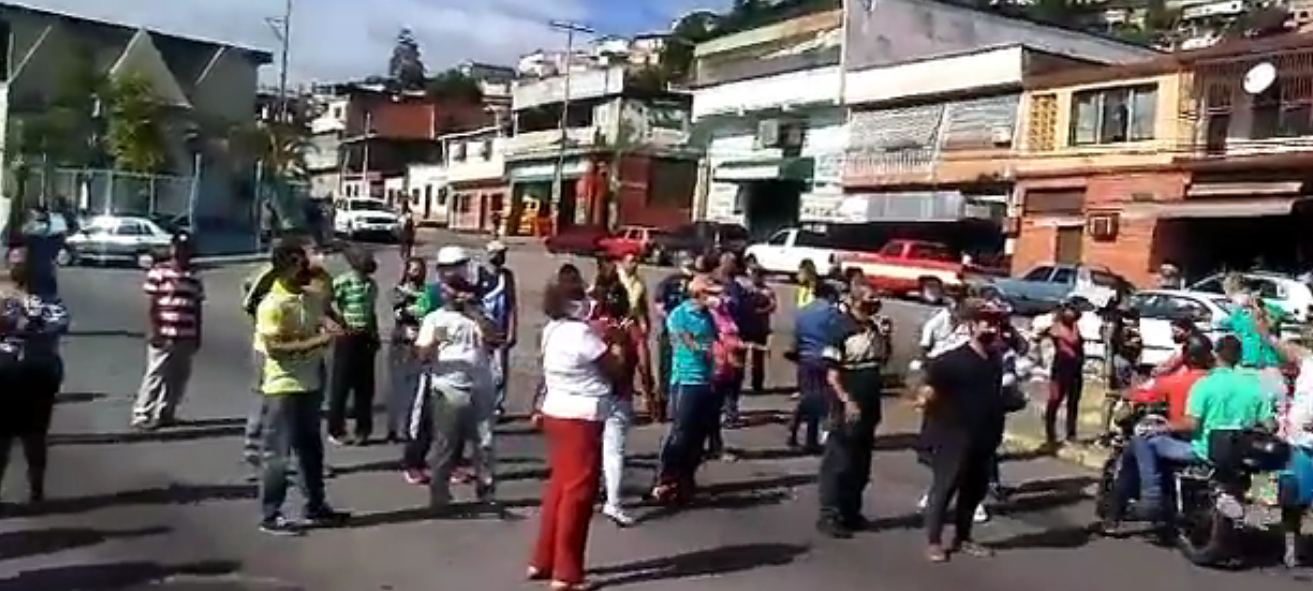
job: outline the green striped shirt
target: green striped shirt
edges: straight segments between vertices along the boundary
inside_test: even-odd
[[[334,302],[347,329],[358,331],[375,331],[377,326],[375,307],[378,291],[375,281],[369,277],[362,276],[354,272],[348,272],[337,276],[333,281]]]

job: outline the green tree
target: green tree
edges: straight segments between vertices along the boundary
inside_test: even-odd
[[[419,45],[411,29],[405,27],[398,33],[389,63],[388,70],[389,77],[401,90],[422,90],[425,86],[427,72],[422,59]]]
[[[667,82],[689,82],[694,73],[692,69],[695,46],[716,36],[719,26],[720,16],[710,11],[697,11],[681,17],[672,30],[670,39],[662,48],[659,62],[662,75]]]
[[[436,99],[463,100],[473,103],[481,102],[483,98],[479,81],[456,68],[444,71],[427,81],[426,89],[429,96]]]
[[[315,148],[311,142],[308,129],[293,122],[263,122],[255,125],[252,130],[254,143],[252,153],[263,165],[266,174],[270,174],[286,180],[305,180],[309,178],[308,156]]]
[[[111,81],[108,94],[108,123],[107,138],[109,151],[117,168],[138,173],[153,173],[159,171],[165,162],[166,151],[163,133],[163,121],[164,115],[149,78],[129,72]]]

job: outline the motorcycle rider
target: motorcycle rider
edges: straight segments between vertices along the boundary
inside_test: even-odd
[[[1215,351],[1216,366],[1189,388],[1184,413],[1167,423],[1167,432],[1189,436],[1189,441],[1172,437],[1152,437],[1136,455],[1140,458],[1141,504],[1152,507],[1155,502],[1161,507],[1163,476],[1159,459],[1167,459],[1182,462],[1195,462],[1210,458],[1209,441],[1215,431],[1241,430],[1262,427],[1275,431],[1275,417],[1272,401],[1263,388],[1258,372],[1242,367],[1242,342],[1234,335],[1227,335],[1218,340]],[[1242,512],[1238,500],[1228,494],[1217,499],[1219,508],[1225,515]]]
[[[1158,448],[1167,448],[1169,452],[1182,449],[1183,440],[1175,440],[1169,430],[1134,435],[1123,452],[1120,471],[1105,524],[1108,533],[1117,533],[1128,502],[1136,492],[1133,488],[1137,481],[1140,485],[1136,516],[1151,519],[1157,517],[1161,509],[1161,479],[1157,467]],[[1201,333],[1189,337],[1183,345],[1183,364],[1175,373],[1157,378],[1126,394],[1127,399],[1136,404],[1166,404],[1168,423],[1179,421],[1186,413],[1188,396],[1193,386],[1210,371],[1214,363],[1213,347],[1211,341]]]
[[[1178,350],[1168,359],[1153,369],[1151,373],[1152,377],[1164,376],[1174,373],[1183,367],[1185,345],[1192,336],[1204,334],[1190,318],[1176,318],[1171,321],[1171,339],[1178,346]]]

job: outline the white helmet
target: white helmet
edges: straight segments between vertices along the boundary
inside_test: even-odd
[[[439,266],[453,266],[468,263],[470,259],[468,252],[463,248],[459,246],[444,246],[438,250],[436,255],[435,264]]]

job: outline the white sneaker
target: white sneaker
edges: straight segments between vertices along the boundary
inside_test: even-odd
[[[623,528],[633,526],[637,521],[622,509],[618,507],[608,506],[604,506],[600,512],[618,526]]]
[[[975,508],[973,519],[974,523],[983,523],[990,520],[990,515],[982,503]]]
[[[924,511],[928,503],[928,494],[924,494],[919,500],[917,506],[919,511]]]

